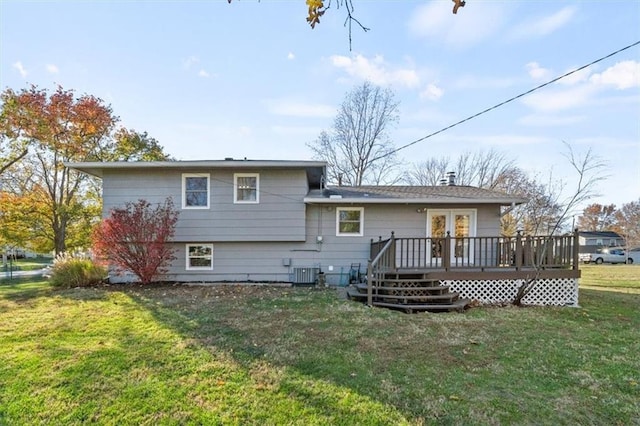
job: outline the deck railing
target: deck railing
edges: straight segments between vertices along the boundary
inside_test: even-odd
[[[454,238],[449,235],[443,238],[395,238],[395,267],[399,269],[422,269],[441,268],[447,270],[454,269],[516,268],[514,269],[536,267],[540,269],[577,267],[577,259],[578,247],[575,235],[549,236],[523,236],[519,234],[514,237],[470,237]]]
[[[372,305],[373,297],[373,282],[378,281],[388,272],[396,269],[396,249],[394,233],[392,231],[390,239],[384,240],[380,239],[376,242],[372,241],[371,243],[370,258],[367,269],[367,302],[370,307]]]
[[[455,238],[448,235],[443,238],[396,238],[392,233],[390,238],[386,240],[372,241],[370,259],[377,260],[374,264],[394,269],[436,269],[471,268],[476,269],[497,268],[578,268],[578,247],[577,234],[546,236],[523,236],[519,234],[514,237],[469,237]]]
[[[514,237],[469,237],[455,238],[448,235],[442,238],[396,238],[392,231],[390,239],[371,241],[370,258],[367,271],[368,293],[368,301],[371,305],[373,290],[373,282],[380,282],[386,273],[404,270],[471,271],[529,270],[564,269],[578,270],[578,235],[577,231],[572,234],[559,236],[523,236],[519,233]]]

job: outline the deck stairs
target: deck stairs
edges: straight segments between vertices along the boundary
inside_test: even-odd
[[[440,285],[439,281],[428,278],[428,274],[396,272],[398,273],[388,273],[377,279],[372,279],[373,306],[399,310],[409,313],[428,311],[433,312],[463,311],[471,301],[467,299],[461,299],[459,293],[451,292],[449,286]],[[357,283],[347,288],[347,295],[349,299],[367,303],[368,283]]]

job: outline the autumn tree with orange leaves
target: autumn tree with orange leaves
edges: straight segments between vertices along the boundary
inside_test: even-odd
[[[57,254],[66,251],[70,242],[75,247],[86,245],[90,239],[90,227],[98,221],[101,208],[92,177],[64,167],[64,162],[101,161],[138,159],[157,160],[169,159],[157,142],[145,134],[139,134],[131,130],[116,130],[117,118],[111,108],[100,99],[91,95],[76,96],[73,90],[66,90],[59,86],[54,92],[32,86],[21,90],[6,89],[0,96],[0,191],[10,193],[25,200],[23,215],[26,223],[31,223],[30,240],[23,241],[25,246],[37,245],[39,249],[54,250]],[[3,216],[2,212],[8,208],[4,203],[0,208],[0,223]],[[38,206],[28,200],[38,199]],[[93,190],[93,197],[88,196]]]

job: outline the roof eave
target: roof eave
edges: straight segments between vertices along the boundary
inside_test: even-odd
[[[186,170],[200,168],[231,169],[248,168],[271,168],[275,169],[290,168],[306,169],[313,168],[325,168],[327,163],[320,161],[313,161],[299,160],[301,161],[287,160],[204,160],[200,161],[162,161],[140,162],[67,162],[63,164],[66,167],[98,177],[102,177],[105,170],[126,170],[165,169]]]
[[[497,204],[506,206],[522,204],[527,202],[527,200],[516,198],[486,198],[482,199],[470,198],[453,198],[449,197],[443,198],[436,197],[428,198],[393,198],[371,197],[346,197],[338,198],[316,197],[305,197],[303,201],[307,204]]]

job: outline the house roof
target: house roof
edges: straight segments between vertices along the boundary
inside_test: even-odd
[[[591,238],[620,238],[618,239],[624,238],[616,232],[610,231],[579,231],[579,235],[580,237]]]
[[[105,170],[130,170],[161,169],[182,170],[184,171],[196,169],[232,169],[236,170],[245,169],[301,169],[305,170],[311,187],[320,187],[323,175],[326,175],[326,163],[322,161],[304,161],[270,160],[226,159],[224,160],[171,161],[135,162],[73,162],[63,164],[67,167],[98,177],[102,178]]]
[[[525,203],[527,200],[520,197],[513,196],[497,191],[468,186],[447,185],[437,186],[403,186],[394,185],[390,186],[329,187],[324,190],[314,190],[303,200],[307,203],[325,203],[342,204],[347,203],[370,204],[426,204],[493,204],[508,205]]]

